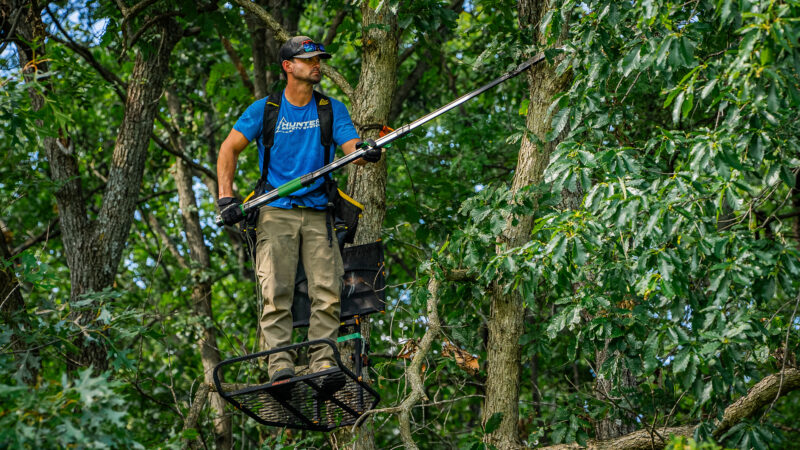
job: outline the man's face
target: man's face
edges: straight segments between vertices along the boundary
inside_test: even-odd
[[[315,85],[321,81],[320,62],[319,56],[315,56],[310,58],[293,58],[290,62],[292,70],[291,72],[296,80],[308,82]]]

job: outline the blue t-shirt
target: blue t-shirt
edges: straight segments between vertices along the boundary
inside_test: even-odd
[[[276,187],[320,168],[324,165],[324,150],[321,144],[320,128],[316,105],[313,99],[304,107],[293,106],[284,96],[281,102],[276,127],[273,146],[270,151],[268,177],[269,184]],[[243,134],[248,141],[256,139],[259,155],[259,167],[262,173],[264,169],[264,147],[261,137],[266,97],[251,104],[240,117],[233,128]],[[293,206],[299,206],[323,209],[327,206],[327,199],[323,189],[316,190],[324,183],[322,178],[311,185],[301,189],[286,197],[281,197],[268,205],[287,209]],[[335,148],[350,140],[359,138],[345,105],[337,100],[330,99],[333,113],[333,138],[335,145],[329,149],[329,161],[333,161]]]

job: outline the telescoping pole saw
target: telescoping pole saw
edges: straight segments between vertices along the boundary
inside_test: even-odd
[[[521,64],[511,71],[483,86],[414,121],[399,128],[375,141],[376,147],[380,148],[407,134],[413,130],[460,105],[476,97],[495,86],[515,77],[529,68],[545,59],[544,53],[541,52],[529,60]],[[272,202],[278,198],[287,196],[296,191],[311,184],[318,179],[347,165],[363,156],[372,147],[363,147],[317,170],[294,179],[270,191],[248,201],[242,205],[242,209],[245,214],[252,210]],[[223,225],[222,216],[217,215],[216,220],[217,227]]]

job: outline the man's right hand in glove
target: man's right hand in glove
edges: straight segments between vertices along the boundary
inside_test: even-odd
[[[243,211],[241,202],[236,197],[223,197],[218,200],[217,204],[219,208],[224,225],[234,225],[243,220],[245,216]]]
[[[361,158],[368,162],[374,163],[378,162],[381,158],[382,153],[382,149],[378,147],[375,141],[371,139],[367,139],[357,144],[356,149],[366,148],[367,150]]]

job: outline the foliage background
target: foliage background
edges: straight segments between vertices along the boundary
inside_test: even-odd
[[[600,0],[552,6],[540,28],[552,38],[547,56],[574,79],[569,90],[553,99],[552,139],[561,138],[542,183],[513,198],[508,194],[528,105],[524,76],[507,82],[394,145],[388,152],[390,170],[383,238],[390,267],[387,313],[373,317],[373,378],[386,406],[400,401],[407,393],[401,347],[424,333],[428,278],[452,269],[467,269],[475,281],[447,284],[438,304],[447,340],[477,357],[484,368],[488,309],[487,291],[493,281],[525,297],[519,434],[529,446],[586,441],[596,436],[595,424],[610,417],[641,427],[700,423],[696,438],[710,439],[714,420],[758,379],[795,363],[798,341],[800,198],[798,137],[800,4],[795,1],[639,1],[626,5]],[[204,237],[212,252],[212,268],[180,267],[146,218],[152,215],[180,250],[186,249],[173,177],[175,157],[151,142],[138,210],[113,289],[69,303],[69,284],[47,163],[40,148],[42,138],[66,128],[78,153],[83,185],[97,205],[124,106],[111,85],[70,48],[52,41],[47,46],[52,92],[44,109],[33,112],[27,90],[38,86],[23,81],[12,45],[3,46],[0,117],[2,228],[13,255],[2,263],[16,273],[27,307],[12,319],[24,334],[5,326],[0,334],[0,441],[10,446],[179,447],[186,433],[209,439],[210,418],[197,430],[182,431],[182,418],[191,402],[202,367],[196,345],[204,325],[188,301],[196,277],[213,281],[214,326],[222,355],[233,357],[257,347],[255,285],[243,272],[228,235],[213,226],[214,199],[199,176],[194,179]],[[397,14],[403,29],[401,50],[414,49],[397,70],[401,85],[423,61],[430,65],[389,125],[400,126],[501,74],[538,48],[518,25],[516,4],[504,0],[466,2],[460,12],[438,0],[374,4]],[[207,156],[253,99],[222,45],[220,35],[229,39],[251,74],[250,40],[239,9],[226,3],[209,15],[177,2],[188,13],[177,20],[199,26],[198,34],[182,39],[172,57],[170,85],[182,101],[184,151],[195,163],[216,170]],[[468,373],[440,353],[440,342],[428,359],[425,375],[431,406],[414,408],[415,439],[424,448],[478,447],[493,425],[480,422],[485,372]],[[125,80],[130,75],[132,57],[123,51],[119,10],[111,3],[55,2],[44,20],[54,35],[53,16],[106,67]],[[362,33],[359,9],[349,2],[304,2],[299,28],[311,36],[323,36],[337,11],[348,10],[333,42],[331,64],[353,82],[358,78]],[[790,446],[797,438],[798,397],[795,392],[715,439],[724,446],[744,448]],[[235,413],[235,447],[324,446],[323,435],[263,429]],[[68,378],[65,359],[77,334],[106,342],[111,369],[101,374],[82,371]],[[535,227],[527,245],[496,250],[496,237],[512,214],[535,215]],[[388,449],[399,444],[395,416],[376,416],[375,446]],[[251,147],[240,160],[239,194],[245,194],[257,178],[257,154]],[[88,326],[71,319],[90,303],[102,306]],[[596,393],[597,379],[614,380],[614,389],[603,396]],[[562,51],[550,48],[562,30],[569,36]],[[320,87],[335,98],[339,93],[328,79]],[[22,339],[28,351],[15,351],[14,339]],[[167,131],[157,120],[154,133],[165,138]]]

